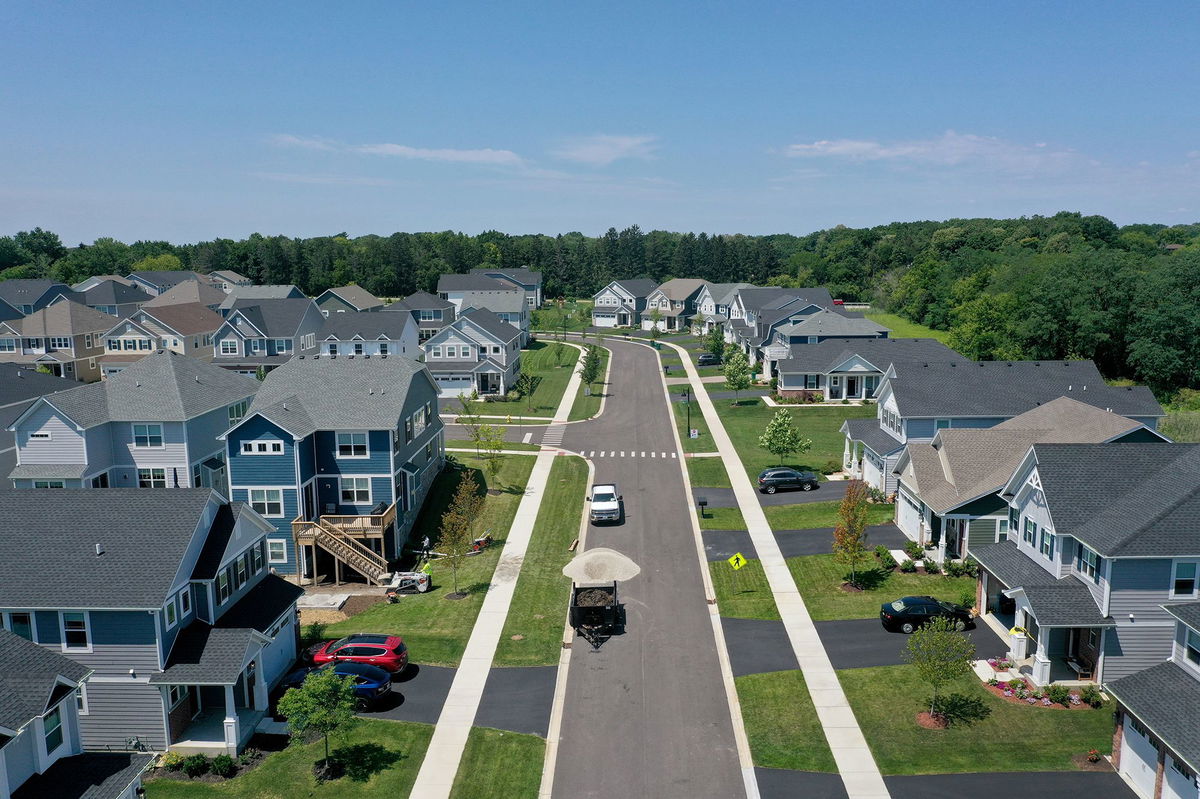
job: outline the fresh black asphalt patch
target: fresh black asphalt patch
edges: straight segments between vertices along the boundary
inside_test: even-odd
[[[784,558],[832,553],[833,528],[812,528],[799,530],[776,530],[775,536]],[[882,544],[891,549],[901,549],[909,539],[893,524],[873,525],[867,528],[867,545],[869,549]]]
[[[747,559],[757,558],[757,554],[748,531],[741,530],[703,530],[702,534],[705,552],[708,561],[723,561],[740,552]]]
[[[522,733],[534,734],[543,737],[547,735],[556,682],[557,666],[492,668],[485,686],[481,703],[475,718],[474,725]]]
[[[840,774],[835,774],[756,767],[754,771],[761,799],[846,799],[847,795]]]
[[[730,658],[733,675],[737,677],[753,674],[798,669],[798,663],[782,621],[722,617],[721,621]]]
[[[455,668],[410,664],[408,668],[393,681],[392,694],[382,700],[374,707],[360,715],[370,718],[382,718],[390,720],[436,724],[456,672]]]
[[[878,618],[850,620],[822,621],[814,624],[834,668],[841,669],[901,665],[905,662],[902,655],[909,637],[901,633],[885,631]],[[1003,656],[1007,651],[1007,646],[986,623],[981,622],[965,632],[976,643],[976,659]]]
[[[1070,796],[1088,796],[1106,799],[1136,799],[1135,794],[1115,772],[1004,772],[885,777],[885,782],[892,799],[961,799],[965,797],[1020,797],[1024,799],[1059,799]],[[762,799],[768,799],[769,794],[764,790]]]

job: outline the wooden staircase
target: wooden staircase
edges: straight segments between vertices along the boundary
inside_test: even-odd
[[[347,534],[337,526],[320,517],[315,521],[307,521],[297,520],[293,522],[293,532],[298,546],[301,542],[314,544],[327,552],[344,565],[353,569],[374,585],[384,585],[390,578],[387,562],[385,558]]]

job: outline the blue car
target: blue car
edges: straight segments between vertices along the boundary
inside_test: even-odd
[[[339,661],[326,664],[314,669],[301,669],[291,673],[283,680],[284,688],[300,687],[310,674],[332,670],[339,676],[352,678],[354,681],[355,693],[361,704],[368,705],[378,701],[391,691],[391,674],[383,669],[368,664],[346,661]]]

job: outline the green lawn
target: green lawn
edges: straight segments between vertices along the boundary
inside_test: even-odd
[[[586,419],[596,415],[600,411],[601,401],[607,387],[606,381],[610,352],[607,348],[600,348],[601,367],[600,372],[600,380],[592,386],[592,392],[591,396],[585,396],[585,386],[581,384],[569,416],[571,421]]]
[[[324,634],[331,638],[362,631],[396,634],[404,637],[414,661],[424,664],[457,666],[478,613],[534,462],[534,457],[513,455],[503,457],[498,483],[504,493],[486,496],[484,509],[473,526],[476,536],[490,529],[496,543],[479,554],[467,558],[458,575],[459,588],[470,593],[466,599],[449,600],[444,597],[453,590],[451,569],[435,560],[433,564],[434,588],[427,593],[403,595],[397,604],[382,603],[346,620],[329,626]],[[418,542],[427,534],[436,543],[440,519],[462,472],[447,471],[439,475],[410,539]],[[486,479],[481,460],[472,455],[463,455],[460,459],[481,486]]]
[[[764,512],[769,522],[775,530],[794,529],[807,529],[827,527],[835,527],[838,521],[838,511],[840,500],[783,506],[764,506]],[[890,523],[894,518],[894,505],[881,503],[868,506],[867,525],[875,525]]]
[[[822,467],[832,460],[840,470],[844,447],[844,435],[838,431],[846,419],[875,416],[874,406],[835,406],[831,407],[792,409],[791,414],[794,425],[804,437],[813,441],[809,452],[785,458],[784,465],[820,472]],[[758,441],[766,426],[779,409],[767,406],[759,398],[741,399],[735,408],[730,400],[713,400],[717,413],[734,444],[751,479],[755,479],[763,469],[780,465],[780,459],[760,447]]]
[[[503,448],[507,450],[525,451],[536,452],[540,449],[540,445],[529,443],[506,441]],[[467,440],[450,440],[446,442],[446,448],[469,449],[474,451],[476,446],[474,442]]]
[[[723,376],[724,372],[722,366],[716,365],[718,366],[711,366],[697,367],[697,372],[700,377]]]
[[[545,753],[545,740],[536,735],[522,734],[481,727],[473,727],[470,731],[465,751],[452,787],[451,799],[476,799],[480,797],[504,797],[508,799],[536,799],[540,785]]]
[[[964,592],[974,594],[976,581],[968,577],[951,578],[941,574],[931,575],[920,573],[884,572],[873,568],[875,562],[872,556],[863,569],[869,569],[870,590],[859,592],[842,591],[841,586],[849,572],[848,568],[836,562],[832,553],[791,558],[786,562],[813,620],[817,621],[876,617],[883,602],[911,595],[929,595],[957,603]],[[901,646],[902,638],[897,637],[897,646]]]
[[[792,670],[743,676],[735,679],[739,701],[754,764],[760,767],[822,772],[837,772],[836,765],[823,732],[801,671]]]
[[[949,331],[936,330],[906,319],[896,314],[887,313],[873,310],[868,310],[865,314],[866,318],[891,329],[889,336],[893,338],[933,338],[946,343],[949,335]]]
[[[564,328],[562,317],[567,316],[565,328],[567,332],[579,332],[591,325],[591,315],[593,303],[589,300],[566,302],[564,308],[560,310],[555,303],[548,307],[531,310],[530,330],[561,332]]]
[[[709,457],[705,458],[686,458],[690,484],[695,487],[731,487],[729,476],[723,460],[718,457]]]
[[[359,797],[405,797],[409,795],[434,729],[432,725],[374,720],[359,720],[345,732],[336,733],[330,740],[331,755],[342,755],[350,765],[349,773],[336,780],[319,784],[313,777],[312,766],[325,755],[322,740],[306,745],[293,745],[270,755],[255,769],[224,783],[210,784],[165,779],[145,782],[146,794],[151,799],[291,799],[299,797],[327,797],[331,799],[355,799]]]
[[[555,665],[559,659],[571,581],[562,574],[561,569],[574,555],[567,549],[578,534],[587,486],[587,464],[581,457],[559,457],[554,460],[545,496],[540,508],[493,664],[497,666]],[[515,635],[523,636],[521,640],[512,640]]]
[[[675,419],[684,453],[705,452],[716,452],[716,446],[713,441],[702,411],[698,403],[693,400],[690,404],[690,426],[698,431],[698,438],[690,439],[688,426],[689,420],[687,406],[679,402],[670,402]]]
[[[562,344],[543,340],[534,342],[521,355],[521,372],[535,375],[542,378],[530,400],[523,399],[516,401],[482,402],[471,403],[473,410],[480,414],[521,416],[552,416],[558,406],[580,354],[576,348]]]
[[[1111,707],[1096,709],[1056,709],[1010,703],[989,693],[972,673],[942,692],[961,696],[958,705],[982,718],[970,723],[956,723],[944,730],[927,730],[916,725],[915,714],[927,709],[931,690],[919,680],[911,665],[843,670],[837,674],[882,773],[891,774],[1073,770],[1072,755],[1083,755],[1093,748],[1105,754],[1111,751],[1113,725]]]
[[[709,562],[709,567],[720,613],[722,617],[774,620],[781,619],[759,559],[748,559],[743,567],[735,572],[727,561]]]
[[[747,529],[745,521],[739,508],[709,508],[705,509],[704,516],[699,521],[701,529],[732,530],[743,530]]]

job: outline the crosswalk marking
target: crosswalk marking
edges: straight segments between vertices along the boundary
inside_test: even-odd
[[[607,457],[614,458],[619,457],[623,458],[627,456],[631,458],[644,458],[648,457],[654,459],[660,458],[664,460],[668,458],[675,459],[679,457],[677,452],[669,452],[641,451],[606,451],[602,450],[598,451],[592,450],[590,451],[580,451],[580,455],[590,458],[603,458]]]
[[[522,440],[522,442],[527,444],[531,442],[532,436],[533,434],[531,430],[525,434]]]
[[[672,452],[671,455],[672,459],[673,459],[677,458],[677,454],[676,452]]]

